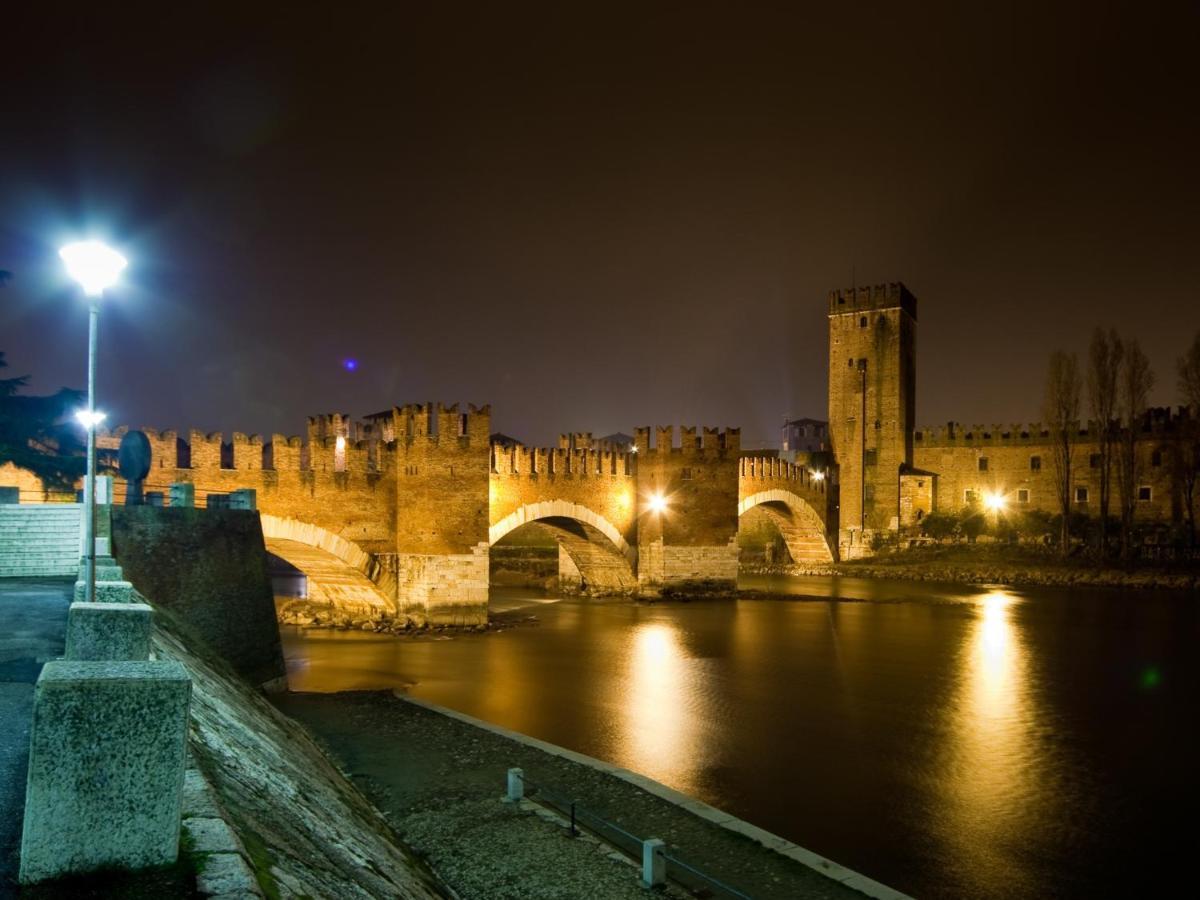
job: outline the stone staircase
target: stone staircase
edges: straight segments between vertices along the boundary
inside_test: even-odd
[[[75,576],[79,573],[81,537],[82,504],[0,504],[0,577],[56,577]]]

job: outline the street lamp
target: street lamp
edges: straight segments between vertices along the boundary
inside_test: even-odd
[[[123,256],[100,241],[90,240],[65,245],[58,252],[70,276],[80,284],[89,299],[88,394],[88,407],[77,416],[87,429],[87,474],[85,488],[85,538],[86,602],[95,602],[95,484],[96,462],[95,429],[104,414],[98,414],[95,407],[95,374],[99,302],[105,290],[115,284],[127,261]]]

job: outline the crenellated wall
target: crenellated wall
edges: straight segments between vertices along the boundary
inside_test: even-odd
[[[774,457],[743,457],[739,462],[739,517],[754,509],[760,509],[781,533],[795,563],[830,562],[834,559],[838,535],[835,471],[829,469],[823,459],[818,466],[808,459],[809,454],[801,454],[799,462],[794,463]]]
[[[681,427],[679,445],[674,444],[674,426],[657,426],[652,444],[650,427],[635,429],[636,480],[639,503],[638,542],[638,580],[642,592],[668,591],[727,590],[735,586],[737,573],[738,481],[740,429]],[[654,499],[662,498],[666,505],[662,511],[653,510]]]
[[[193,483],[199,506],[213,495],[253,488],[264,520],[279,524],[278,547],[295,541],[333,555],[365,574],[397,611],[434,622],[476,624],[486,620],[489,546],[516,528],[535,522],[556,538],[570,562],[566,576],[587,591],[620,593],[731,588],[736,578],[739,502],[746,494],[738,481],[784,486],[816,507],[828,499],[805,468],[773,460],[739,462],[740,430],[681,427],[677,444],[673,427],[639,428],[631,451],[601,445],[586,431],[562,436],[556,448],[491,445],[490,408],[426,403],[400,406],[358,422],[341,413],[308,418],[304,437],[187,432],[185,441],[175,432],[144,429],[152,451],[146,491],[165,493],[174,482]],[[100,434],[100,447],[115,450],[126,428]],[[807,524],[820,533],[823,520],[819,515]],[[667,505],[660,511],[652,501],[661,495]]]

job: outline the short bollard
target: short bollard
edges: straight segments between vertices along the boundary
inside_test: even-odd
[[[524,787],[523,770],[520,768],[509,768],[507,775],[507,791],[506,800],[509,802],[518,802],[524,798]]]
[[[666,883],[666,862],[664,854],[665,843],[662,839],[651,838],[643,841],[642,878],[642,885],[648,888],[657,887]]]

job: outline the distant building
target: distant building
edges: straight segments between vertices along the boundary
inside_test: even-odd
[[[797,452],[806,453],[815,453],[829,450],[829,427],[827,421],[806,418],[786,419],[781,429],[781,456],[792,461]]]

